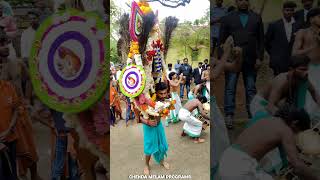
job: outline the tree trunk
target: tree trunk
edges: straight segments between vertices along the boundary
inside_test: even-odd
[[[185,44],[185,57],[187,57],[187,46]]]

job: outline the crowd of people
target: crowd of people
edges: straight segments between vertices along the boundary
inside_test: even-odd
[[[316,79],[319,73],[319,56],[320,9],[314,6],[314,0],[300,0],[304,8],[296,12],[297,4],[292,1],[284,1],[282,5],[282,17],[275,21],[268,24],[265,32],[265,23],[260,14],[250,9],[250,0],[235,0],[236,8],[226,8],[223,4],[223,0],[216,0],[211,15],[211,40],[212,47],[211,56],[215,63],[211,76],[213,82],[223,71],[225,76],[224,107],[224,116],[222,116],[214,100],[212,139],[211,149],[213,153],[212,160],[212,177],[220,179],[258,179],[271,180],[274,176],[279,175],[283,168],[293,167],[297,175],[306,179],[320,179],[299,156],[300,151],[295,144],[295,135],[313,127],[319,123],[320,91],[319,83]],[[246,98],[246,105],[249,121],[244,130],[234,141],[229,140],[229,132],[234,128],[233,124],[235,112],[235,98],[237,91],[237,82],[241,72],[243,78]],[[265,51],[270,59],[269,67],[272,69],[274,77],[257,93],[256,81],[260,66],[266,58]],[[231,45],[233,51],[241,52],[230,56],[230,48],[225,48]],[[229,67],[233,61],[233,68]]]
[[[20,32],[12,8],[8,2],[1,0],[0,3],[0,75],[0,113],[2,117],[0,121],[0,179],[6,180],[29,179],[35,180],[46,179],[50,179],[55,180],[68,177],[68,179],[80,179],[81,177],[87,179],[106,179],[106,170],[101,163],[97,161],[97,157],[84,148],[79,148],[79,135],[75,129],[66,127],[63,113],[51,109],[42,103],[36,96],[33,90],[29,74],[29,69],[28,62],[36,31],[44,20],[53,13],[53,8],[48,7],[45,1],[37,1],[34,8],[29,9],[25,17],[30,22],[28,27],[22,31],[21,38],[19,36]],[[33,128],[36,122],[40,122],[47,131],[51,133],[51,139],[46,140],[51,143],[51,166],[43,167],[48,172],[50,172],[50,177],[40,177],[39,172],[39,149],[43,150],[42,145],[35,141],[36,134]],[[20,48],[16,48],[12,42],[19,38]],[[30,171],[30,178],[27,177]],[[15,52],[20,50],[20,54]]]
[[[198,61],[198,67],[194,68],[188,63],[188,59],[186,57],[181,64],[179,59],[174,66],[170,63],[166,66],[168,67],[166,74],[162,81],[168,85],[168,94],[167,99],[175,100],[175,110],[171,110],[169,115],[166,119],[165,125],[169,127],[169,123],[174,123],[178,122],[182,119],[189,119],[190,114],[187,118],[183,112],[180,116],[180,109],[184,109],[181,112],[187,109],[181,105],[186,103],[185,106],[189,106],[190,102],[193,102],[188,112],[192,112],[195,117],[191,117],[202,127],[202,122],[194,118],[200,115],[206,117],[205,119],[209,119],[208,115],[203,110],[202,112],[203,107],[198,106],[198,102],[202,102],[200,104],[208,103],[210,99],[210,81],[209,76],[210,66],[206,58],[203,63]],[[121,102],[125,102],[126,106],[125,116],[126,126],[128,126],[128,121],[136,119],[136,122],[139,122],[139,112],[130,98],[123,95],[119,89],[120,77],[123,67],[121,64],[117,65],[111,64],[110,70],[111,74],[110,79],[112,80],[110,83],[110,112],[112,115],[110,124],[112,125],[116,124],[116,119],[124,119],[122,116],[122,112]],[[200,128],[199,133],[195,133],[198,138],[200,136],[202,128]],[[182,135],[184,135],[188,128],[184,128]],[[201,143],[204,140],[200,139]]]
[[[131,98],[123,96],[119,88],[119,83],[122,83],[121,77],[122,65],[116,65],[112,64],[110,68],[111,73],[110,92],[110,112],[112,116],[109,123],[114,126],[118,120],[122,120],[122,112],[121,101],[126,102],[126,115],[125,119],[127,127],[129,120],[136,119],[137,123],[143,123],[144,145],[144,150],[146,161],[144,172],[146,175],[150,174],[150,163],[151,155],[153,155],[156,162],[163,166],[165,169],[169,169],[169,164],[164,159],[165,156],[168,149],[168,144],[162,123],[162,119],[165,123],[165,126],[169,127],[169,123],[179,123],[180,120],[184,122],[181,135],[183,137],[187,135],[194,140],[195,143],[202,143],[206,140],[200,138],[203,130],[209,125],[209,110],[204,107],[204,104],[209,102],[210,94],[210,80],[209,74],[210,66],[207,59],[204,63],[199,62],[198,67],[194,69],[188,64],[188,60],[186,57],[182,65],[178,60],[176,65],[172,69],[172,64],[168,64],[168,71],[163,73],[163,78],[160,82],[155,84],[155,93],[150,95],[153,99],[155,101],[165,102],[174,100],[175,102],[174,107],[166,118],[160,117],[156,117],[155,120],[145,119],[140,112]],[[187,92],[183,91],[186,86]],[[189,99],[182,99],[187,96]],[[191,86],[194,90],[191,91]]]

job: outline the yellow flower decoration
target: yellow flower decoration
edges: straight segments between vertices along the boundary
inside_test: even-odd
[[[152,101],[156,101],[156,93],[154,93],[151,98]]]
[[[141,10],[144,14],[148,14],[148,13],[152,12],[152,8],[151,10],[149,3],[144,0],[139,0],[141,1],[137,3]]]
[[[132,41],[131,40],[130,51],[128,55],[128,57],[132,59],[134,55],[139,54],[140,54],[139,51],[139,47],[138,42]]]

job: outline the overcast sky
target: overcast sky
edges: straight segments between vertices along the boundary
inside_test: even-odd
[[[178,18],[180,22],[186,21],[186,20],[190,21],[194,22],[193,21],[202,17],[205,15],[206,11],[209,7],[211,3],[207,0],[191,0],[190,4],[188,4],[185,6],[181,6],[177,8],[172,8],[166,7],[162,5],[158,2],[153,2],[149,3],[155,13],[156,10],[160,11],[159,12],[159,21],[161,21],[167,17],[170,16],[174,16]],[[132,0],[114,0],[115,4],[123,9],[124,11],[129,12],[130,10],[127,4],[131,4]]]

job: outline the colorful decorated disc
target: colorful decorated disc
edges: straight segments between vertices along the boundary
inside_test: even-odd
[[[143,67],[135,65],[127,65],[123,70],[120,76],[120,81],[119,83],[121,92],[126,96],[129,97],[133,98],[139,96],[143,91],[145,87],[146,79],[146,75],[144,70]]]
[[[102,97],[107,87],[108,74],[107,69],[107,51],[108,47],[106,35],[106,28],[102,19],[94,13],[86,13],[73,10],[60,12],[46,19],[41,25],[36,33],[29,62],[31,79],[35,91],[39,98],[48,106],[56,111],[73,113],[80,112],[87,109]]]
[[[134,41],[138,41],[138,38],[142,32],[143,18],[142,20],[143,14],[143,13],[138,5],[134,0],[132,3],[132,10],[130,18],[130,24],[129,28],[131,39]]]

